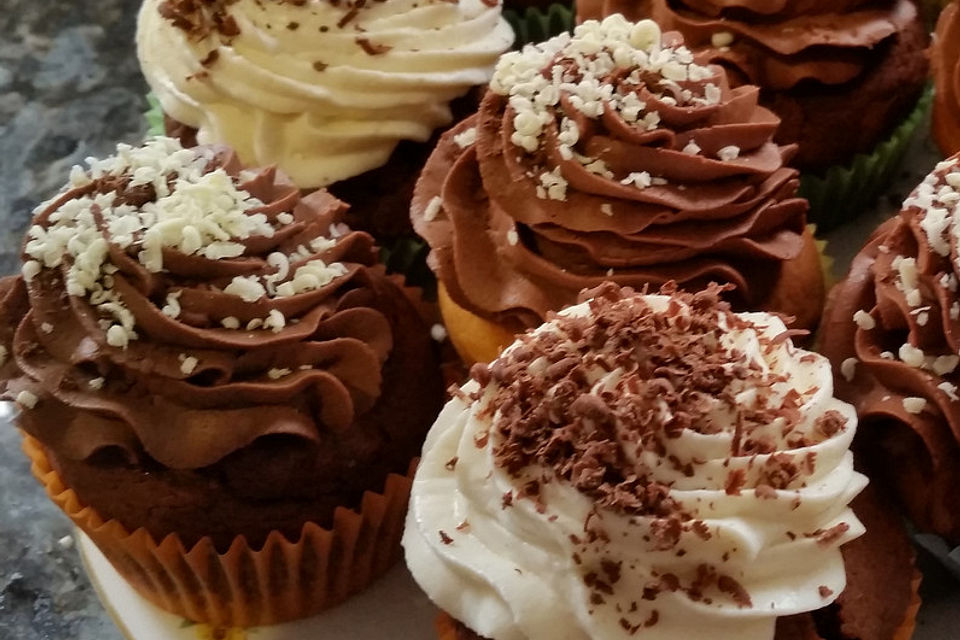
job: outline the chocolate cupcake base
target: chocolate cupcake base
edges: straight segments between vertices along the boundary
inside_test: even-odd
[[[878,143],[887,138],[895,127],[906,118],[916,104],[926,84],[928,65],[927,53],[928,35],[921,21],[916,20],[899,33],[893,41],[885,45],[888,49],[878,60],[873,68],[854,82],[834,87],[817,84],[801,84],[789,92],[764,92],[760,101],[782,119],[775,139],[781,144],[799,143],[798,153],[791,163],[802,171],[817,174],[832,166],[848,163],[856,153],[870,153]]]
[[[218,551],[208,537],[188,546],[175,534],[156,540],[145,529],[129,530],[115,520],[109,520],[82,502],[51,464],[40,442],[25,434],[24,450],[31,461],[31,470],[53,501],[88,535],[116,569],[142,596],[161,608],[188,619],[224,627],[244,627],[278,623],[309,616],[340,603],[360,591],[387,572],[400,559],[400,539],[412,479],[397,475],[389,476],[381,493],[366,492],[357,511],[339,507],[329,528],[307,523],[294,541],[274,531],[260,548],[251,547],[243,536],[237,537],[226,552]]]

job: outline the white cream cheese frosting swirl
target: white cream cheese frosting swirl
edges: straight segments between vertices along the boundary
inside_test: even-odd
[[[197,130],[199,143],[226,143],[236,149],[242,161],[259,165],[276,165],[302,188],[321,187],[383,165],[400,140],[426,141],[436,128],[451,123],[450,101],[489,80],[496,58],[513,43],[513,31],[501,16],[500,3],[492,0],[358,0],[335,2],[328,0],[218,0],[204,4],[179,0],[144,0],[139,16],[137,36],[138,56],[146,79],[169,117]]]
[[[644,296],[605,285],[587,302],[571,308],[517,342],[489,367],[474,368],[472,381],[444,409],[429,434],[415,481],[404,539],[407,563],[416,581],[439,607],[480,635],[493,640],[577,640],[642,637],[646,640],[773,640],[776,618],[825,607],[843,591],[847,580],[839,547],[865,531],[848,505],[867,483],[854,469],[849,447],[857,427],[853,407],[833,398],[831,367],[824,357],[795,348],[781,319],[765,313],[734,314],[720,301],[718,286],[695,296],[668,291]]]

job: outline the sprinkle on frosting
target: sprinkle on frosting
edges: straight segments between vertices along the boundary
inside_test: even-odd
[[[165,0],[158,7],[160,14],[178,28],[184,31],[192,38],[200,40],[214,33],[226,38],[234,37],[240,33],[236,20],[228,13],[228,7],[238,0]]]
[[[853,380],[855,376],[856,368],[858,361],[856,358],[852,357],[844,360],[841,364],[841,373],[848,382]]]
[[[474,144],[476,141],[477,132],[476,127],[472,127],[454,136],[454,140],[460,148],[466,148]]]
[[[33,393],[27,390],[22,390],[16,395],[15,401],[17,404],[26,409],[34,409],[37,405],[39,398]]]
[[[926,401],[924,398],[916,397],[907,397],[902,400],[903,407],[909,414],[920,414],[924,409],[926,405]]]

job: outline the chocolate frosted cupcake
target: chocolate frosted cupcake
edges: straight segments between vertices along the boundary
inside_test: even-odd
[[[944,10],[937,24],[932,58],[935,83],[935,91],[932,126],[934,138],[945,156],[949,156],[960,151],[960,5],[953,3]]]
[[[810,610],[837,624],[847,573],[840,547],[863,535],[863,526],[848,505],[867,483],[854,469],[849,447],[857,427],[853,408],[833,397],[829,361],[793,347],[783,321],[766,313],[733,314],[721,300],[718,286],[690,296],[668,287],[656,295],[639,295],[608,283],[513,344],[492,365],[475,365],[471,380],[442,412],[428,437],[414,483],[403,543],[411,573],[432,600],[449,615],[439,624],[442,637],[511,640],[648,638],[670,640],[761,640],[820,637]],[[907,572],[884,585],[899,618],[875,634],[826,636],[891,639],[899,627],[910,628],[911,554],[901,531],[892,538],[890,565]],[[848,632],[861,630],[853,616],[847,616]]]
[[[889,483],[920,530],[941,534],[954,544],[960,544],[960,496],[955,488],[960,482],[960,370],[960,299],[957,290],[960,268],[957,263],[958,204],[960,200],[960,164],[956,157],[940,164],[909,197],[899,215],[881,226],[854,260],[846,280],[836,287],[824,320],[821,349],[835,365],[838,394],[856,406],[862,422],[858,445],[877,476]]]
[[[496,1],[388,0],[380,2],[278,1],[241,0],[206,2],[187,0],[144,0],[137,29],[138,53],[144,74],[167,115],[203,143],[226,143],[236,149],[242,161],[259,165],[276,165],[301,188],[331,187],[334,193],[351,204],[362,223],[387,233],[396,233],[406,224],[411,186],[432,145],[425,145],[437,129],[452,123],[451,103],[488,79],[497,56],[509,48],[514,36]]]
[[[689,46],[705,58],[730,70],[734,83],[750,83],[763,88],[762,102],[783,119],[776,139],[783,144],[798,143],[799,149],[793,163],[802,169],[817,172],[849,161],[856,153],[869,152],[899,124],[915,106],[927,80],[927,33],[913,0],[811,0],[807,2],[758,2],[751,0],[578,0],[579,17],[592,18],[619,12],[633,19],[650,17],[666,28],[682,32]]]
[[[758,90],[753,87],[730,88],[722,67],[697,65],[677,34],[662,35],[654,22],[629,23],[617,15],[602,21],[582,23],[574,32],[502,57],[478,113],[445,134],[425,167],[416,188],[412,208],[414,228],[433,249],[429,261],[442,285],[448,326],[455,342],[479,341],[493,334],[492,348],[460,348],[476,359],[489,359],[513,331],[538,325],[549,313],[575,301],[579,290],[608,280],[635,287],[675,280],[694,289],[715,281],[737,285],[730,297],[742,308],[766,309],[798,316],[798,327],[813,327],[821,310],[823,283],[816,249],[805,229],[806,202],[796,197],[797,171],[785,166],[795,149],[773,143],[778,117],[757,104]]]
[[[299,189],[275,170],[245,170],[231,151],[221,147],[182,148],[175,139],[157,138],[136,149],[121,144],[116,156],[74,170],[68,190],[39,207],[23,248],[23,275],[2,283],[3,396],[19,404],[18,426],[29,435],[28,449],[49,492],[141,593],[163,607],[195,620],[234,625],[258,624],[301,616],[338,602],[387,569],[396,555],[407,471],[443,394],[431,340],[406,291],[378,265],[372,239],[341,224],[346,206],[322,190],[302,198]]]

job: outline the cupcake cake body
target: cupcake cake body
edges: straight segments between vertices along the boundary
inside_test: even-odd
[[[955,544],[960,543],[960,503],[955,489],[960,478],[960,401],[957,368],[960,357],[960,299],[957,295],[958,274],[957,255],[958,204],[960,200],[960,165],[957,156],[939,165],[904,203],[901,213],[880,227],[853,261],[848,277],[835,290],[825,316],[822,334],[822,350],[834,363],[838,394],[856,406],[863,424],[858,445],[864,450],[863,459],[896,490],[915,523],[924,530],[942,534]]]
[[[137,41],[142,70],[168,117],[196,130],[199,143],[229,143],[245,163],[279,166],[301,189],[326,186],[384,165],[401,140],[427,142],[435,129],[451,122],[450,102],[476,85],[486,84],[497,56],[511,46],[513,31],[500,15],[500,3],[470,0],[460,2],[396,0],[336,3],[325,1],[231,0],[203,3],[175,0],[145,0],[140,12]]]
[[[697,65],[677,34],[662,34],[654,22],[630,23],[616,15],[602,21],[582,23],[574,32],[502,57],[478,113],[444,135],[419,179],[412,206],[413,227],[431,246],[430,263],[453,303],[475,315],[510,328],[536,327],[549,312],[574,302],[580,290],[610,280],[625,286],[660,285],[672,279],[694,289],[715,281],[737,285],[731,296],[746,308],[770,308],[803,318],[799,326],[812,326],[819,311],[823,285],[815,250],[805,232],[806,202],[796,197],[797,171],[786,166],[794,150],[772,142],[779,119],[757,103],[758,89],[750,87],[731,88],[721,67]],[[804,296],[781,295],[795,286]]]
[[[776,140],[800,145],[794,164],[806,171],[819,172],[831,166],[846,163],[857,153],[869,153],[906,117],[916,103],[927,80],[927,32],[913,0],[863,0],[788,2],[758,2],[751,0],[579,0],[578,15],[583,19],[621,13],[632,19],[653,18],[665,28],[679,31],[702,59],[722,65],[731,71],[734,83],[750,83],[763,88],[762,102],[783,120]]]
[[[932,50],[932,60],[935,84],[935,93],[932,129],[935,140],[945,156],[949,156],[960,151],[960,5],[953,3],[944,9],[937,24],[935,41]]]
[[[647,638],[773,639],[777,618],[827,606],[846,586],[840,546],[864,532],[848,505],[867,483],[854,469],[849,447],[857,424],[852,407],[833,398],[829,363],[818,355],[794,349],[782,321],[765,313],[734,314],[720,301],[717,287],[693,296],[666,290],[657,295],[639,295],[607,284],[542,327],[523,336],[490,366],[476,365],[471,382],[446,406],[429,434],[413,489],[404,542],[408,564],[416,580],[436,604],[478,635],[496,640]]]
[[[276,170],[245,170],[230,150],[218,146],[183,149],[175,139],[157,138],[136,149],[121,144],[116,156],[74,170],[67,190],[39,207],[23,248],[23,275],[2,281],[3,395],[21,406],[17,425],[40,443],[50,468],[98,518],[155,542],[194,548],[230,556],[235,547],[260,549],[271,537],[297,543],[306,527],[338,528],[346,510],[362,510],[368,491],[380,492],[391,473],[405,474],[439,405],[443,390],[431,339],[406,291],[378,265],[372,238],[340,223],[345,206],[322,190],[306,196]],[[270,621],[271,612],[239,608],[215,621],[240,624]],[[90,532],[115,564],[127,534],[104,538]],[[314,557],[310,581],[323,574],[321,559]],[[301,615],[316,607],[309,602],[282,617]],[[179,608],[165,601],[160,588],[150,594],[163,606]],[[187,611],[183,614],[203,620],[208,613]]]

